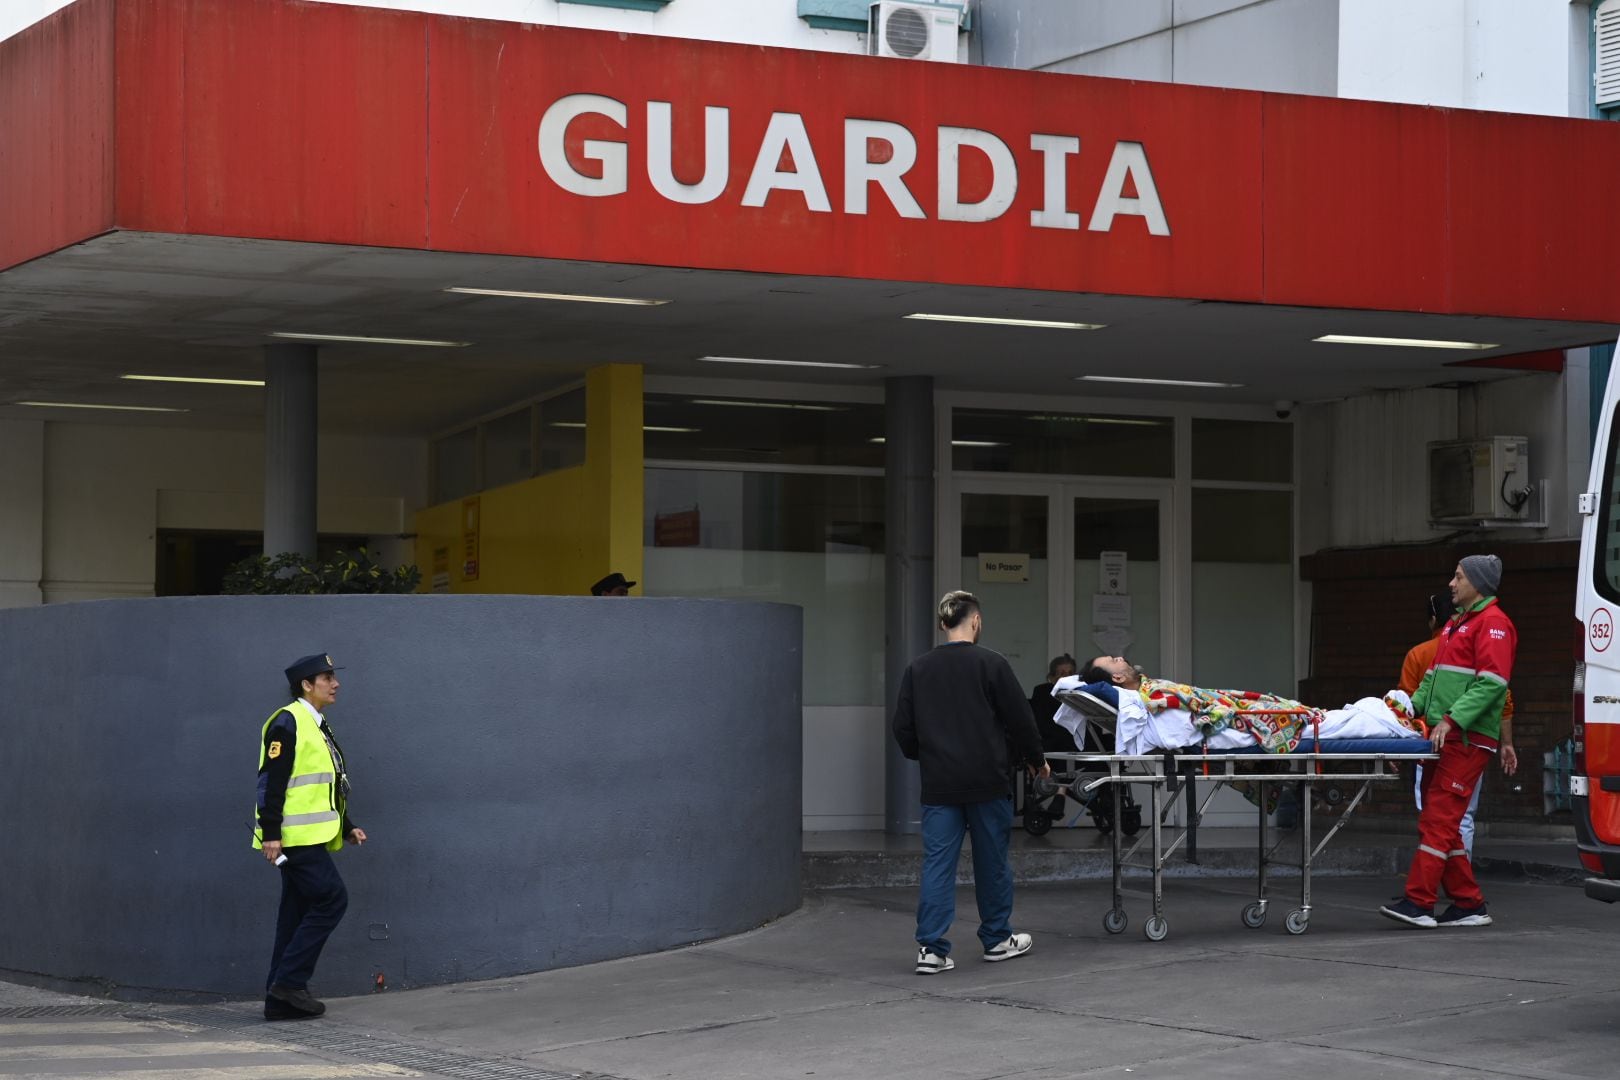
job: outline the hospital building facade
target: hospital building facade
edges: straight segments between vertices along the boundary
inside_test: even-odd
[[[1519,736],[1525,776],[1488,781],[1485,820],[1546,820],[1541,758],[1566,738],[1578,509],[1620,314],[1611,273],[1620,221],[1606,195],[1620,161],[1619,0],[1171,0],[903,2],[824,0],[24,0],[0,29],[0,607],[216,592],[226,565],[256,552],[364,545],[382,561],[420,566],[423,592],[580,594],[611,570],[638,582],[633,595],[776,600],[803,608],[804,829],[906,829],[915,793],[887,735],[886,704],[903,661],[933,644],[933,600],[955,587],[983,598],[988,644],[1033,688],[1054,655],[1116,653],[1182,682],[1275,691],[1327,706],[1392,684],[1459,552],[1504,556],[1503,604],[1520,621]],[[634,678],[635,654],[601,658],[614,677]]]

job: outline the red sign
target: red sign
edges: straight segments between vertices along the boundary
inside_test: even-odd
[[[1605,652],[1612,642],[1614,630],[1613,617],[1606,607],[1598,607],[1589,621],[1589,637],[1593,652]]]
[[[87,0],[0,45],[0,113],[20,138],[1,147],[0,266],[115,228],[627,263],[1295,305],[1620,322],[1620,293],[1598,272],[1620,245],[1620,218],[1571,195],[1571,177],[1620,176],[1620,124],[1475,112],[656,38],[285,0]]]
[[[699,507],[687,510],[656,514],[654,520],[654,547],[692,547],[701,545],[701,528]]]

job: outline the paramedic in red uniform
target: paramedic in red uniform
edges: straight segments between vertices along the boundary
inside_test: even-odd
[[[1403,898],[1381,909],[1386,917],[1418,927],[1489,925],[1492,921],[1462,842],[1460,823],[1486,768],[1499,749],[1503,709],[1517,645],[1516,628],[1496,600],[1503,565],[1495,555],[1469,555],[1459,563],[1449,586],[1456,613],[1444,627],[1434,660],[1413,698],[1413,714],[1427,717],[1438,762],[1424,770],[1423,807],[1419,822],[1420,843],[1411,864]],[[1432,911],[1442,884],[1453,903],[1437,918]]]

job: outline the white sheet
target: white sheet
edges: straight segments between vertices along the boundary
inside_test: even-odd
[[[1120,688],[1114,750],[1115,754],[1136,755],[1203,745],[1203,738],[1187,710],[1166,710],[1151,714],[1137,692]],[[1401,725],[1387,705],[1379,698],[1367,697],[1325,714],[1318,730],[1322,739],[1393,738],[1422,738],[1419,734]],[[1208,751],[1217,752],[1255,746],[1257,740],[1248,733],[1227,729],[1216,733],[1208,739]],[[1084,745],[1085,717],[1065,704],[1059,708],[1056,721],[1074,734],[1078,745]],[[1077,677],[1066,687],[1062,679],[1054,688],[1054,693],[1077,688],[1079,681]],[[1308,727],[1303,734],[1313,734]]]

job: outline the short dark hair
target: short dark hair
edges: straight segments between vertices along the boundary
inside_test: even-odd
[[[938,611],[940,622],[947,629],[955,629],[974,612],[981,610],[978,598],[972,593],[961,590],[955,590],[945,594],[939,602]]]
[[[301,683],[297,683],[289,682],[288,689],[291,699],[297,700],[303,697],[304,692]]]
[[[1054,677],[1058,668],[1062,665],[1066,664],[1074,668],[1078,671],[1078,664],[1074,657],[1066,653],[1053,658],[1050,662],[1046,676],[1050,679]]]
[[[1093,663],[1088,665],[1082,676],[1082,681],[1086,683],[1095,683],[1100,682],[1111,683],[1113,678],[1111,672],[1099,665]]]

